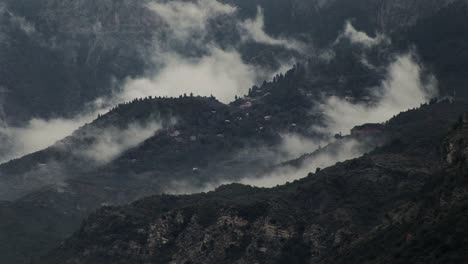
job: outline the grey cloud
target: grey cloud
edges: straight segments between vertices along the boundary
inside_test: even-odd
[[[327,151],[321,152],[319,154],[311,156],[302,161],[299,167],[291,166],[281,166],[271,172],[259,177],[246,177],[240,181],[240,183],[260,187],[272,187],[303,178],[307,176],[309,172],[313,172],[318,168],[326,168],[340,162],[359,157],[364,154],[358,141],[354,140],[349,140],[339,145],[338,150],[331,152]]]
[[[335,44],[339,42],[343,38],[347,39],[352,43],[358,44],[368,48],[371,47],[378,45],[382,43],[389,43],[390,41],[385,35],[378,33],[377,32],[376,37],[371,37],[367,34],[364,32],[356,30],[350,21],[347,21],[345,24],[344,30],[338,37],[335,42]]]
[[[341,132],[346,133],[354,126],[365,123],[379,123],[387,120],[399,113],[418,106],[423,103],[427,102],[430,98],[437,96],[437,83],[434,77],[429,77],[426,82],[421,67],[416,61],[412,54],[406,54],[397,57],[388,67],[387,71],[387,75],[379,87],[374,87],[372,91],[376,101],[371,104],[365,102],[356,104],[335,96],[326,99],[324,104],[320,108],[327,120],[327,124],[325,128],[315,128],[325,132],[336,133]]]
[[[93,143],[89,146],[85,147],[84,149],[80,148],[76,154],[83,156],[88,159],[90,159],[99,163],[105,163],[111,161],[124,151],[136,146],[152,136],[163,127],[158,121],[153,121],[145,124],[134,123],[129,124],[127,128],[108,127],[96,130],[94,135],[92,135],[93,139]]]
[[[223,102],[227,103],[233,100],[235,95],[240,95],[245,94],[247,90],[256,81],[255,68],[243,62],[240,55],[237,51],[233,50],[226,51],[214,46],[212,46],[209,53],[199,58],[192,59],[183,57],[176,54],[165,54],[165,67],[155,74],[146,78],[128,79],[124,86],[123,92],[116,96],[122,100],[129,100],[133,98],[142,97],[150,95],[159,96],[170,96],[174,97],[186,93],[192,93],[205,96],[213,95]]]
[[[60,118],[45,120],[47,119],[32,119],[24,126],[17,127],[4,125],[0,128],[0,132],[4,137],[2,144],[8,145],[8,153],[0,157],[0,162],[5,162],[14,158],[18,158],[22,156],[45,148],[52,145],[57,141],[69,135],[80,126],[93,120],[98,114],[91,113],[89,114],[80,115],[70,119]]]
[[[265,31],[264,20],[264,16],[262,8],[258,7],[257,10],[257,16],[253,19],[248,19],[240,23],[240,27],[243,33],[244,40],[250,40],[259,43],[275,46],[280,46],[287,49],[303,53],[306,49],[306,45],[299,41],[293,39],[279,38],[275,38],[269,35]]]
[[[182,1],[158,2],[152,2],[148,4],[149,9],[159,16],[169,27],[171,29],[172,37],[182,41],[186,41],[195,38],[201,38],[206,34],[208,21],[213,18],[223,15],[231,15],[235,13],[236,9],[235,7],[213,0],[198,0],[191,2]]]

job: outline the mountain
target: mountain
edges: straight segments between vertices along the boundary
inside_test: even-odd
[[[466,157],[466,141],[468,120],[466,114],[445,139],[441,147],[447,165],[436,172],[416,198],[406,203],[397,210],[389,214],[388,222],[372,233],[362,241],[358,242],[352,250],[348,250],[330,260],[329,263],[457,263],[464,262],[467,256],[466,241],[467,228],[465,224],[467,219],[466,210]]]
[[[385,129],[392,135],[389,143],[360,158],[344,162],[309,175],[305,178],[285,185],[270,189],[250,187],[236,184],[223,186],[212,192],[185,196],[156,196],[145,198],[124,207],[105,207],[92,214],[75,234],[56,250],[46,257],[39,263],[139,263],[143,262],[162,263],[327,263],[342,259],[343,263],[348,263],[349,254],[355,254],[356,263],[382,263],[387,256],[403,263],[406,257],[416,260],[426,257],[427,261],[435,261],[435,255],[426,256],[424,249],[413,248],[424,235],[449,243],[447,250],[457,250],[450,255],[441,253],[443,257],[452,257],[462,260],[464,247],[460,236],[442,231],[450,221],[456,221],[460,233],[466,229],[458,217],[462,217],[458,201],[463,201],[463,185],[456,184],[463,159],[463,145],[456,145],[465,134],[459,129],[465,125],[454,126],[459,115],[454,104],[443,102],[403,113],[388,122]],[[443,200],[431,199],[433,194],[441,195],[439,181],[445,181]],[[418,227],[415,231],[407,228],[422,221],[435,229]],[[386,244],[403,253],[398,255],[386,251]],[[446,161],[448,149],[453,157]],[[429,241],[428,246],[441,246]],[[436,210],[439,206],[444,206],[444,210]],[[358,250],[366,253],[362,258]]]
[[[8,127],[27,128],[32,121],[71,120],[91,111],[89,122],[47,148],[0,164],[0,263],[236,263],[460,263],[465,256],[465,156],[466,118],[459,118],[467,110],[466,47],[468,3],[464,0],[308,0],[222,0],[157,1],[137,0],[84,0],[64,1],[0,0],[0,159],[10,151]],[[232,103],[222,103],[213,96],[198,96],[196,91],[171,98],[158,96],[167,68],[203,68],[199,71],[184,71],[174,79],[187,80],[186,86],[213,86],[206,73],[217,80],[213,91],[219,95],[231,88],[230,82],[245,78],[251,87],[241,87]],[[227,65],[219,65],[215,52],[228,56]],[[143,96],[138,89],[127,84],[138,81],[144,85]],[[97,107],[116,106],[99,115]],[[239,64],[246,69],[246,74],[237,74]],[[240,183],[261,186],[278,186],[271,188],[251,187]],[[234,75],[223,76],[223,66]],[[214,69],[202,67],[208,62]]]
[[[206,185],[239,180],[244,177],[254,177],[273,165],[276,159],[281,156],[278,151],[282,133],[289,132],[292,123],[296,124],[293,130],[306,136],[312,119],[305,118],[308,114],[306,110],[291,109],[296,115],[287,112],[277,113],[266,112],[270,109],[259,102],[244,110],[239,105],[227,106],[212,98],[186,96],[179,98],[148,98],[121,105],[78,130],[71,136],[44,150],[4,164],[0,166],[0,184],[2,199],[12,201],[3,207],[5,213],[0,222],[1,233],[0,240],[17,249],[13,251],[6,247],[1,258],[17,263],[25,257],[43,254],[55,246],[78,227],[81,219],[95,209],[106,204],[124,204],[145,196],[169,191],[190,192],[206,188]],[[112,154],[113,146],[126,145],[125,137],[136,137],[140,133],[146,133],[146,137]],[[136,130],[127,130],[136,124],[150,124],[156,122],[161,125],[155,129],[150,126],[138,125]],[[264,119],[269,113],[273,119]],[[97,156],[87,154],[97,152]],[[39,238],[45,242],[38,244]]]

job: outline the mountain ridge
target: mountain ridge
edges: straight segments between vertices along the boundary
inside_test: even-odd
[[[167,263],[188,261],[210,263],[228,263],[264,261],[269,263],[289,260],[298,263],[306,263],[310,261],[326,263],[329,258],[351,249],[355,242],[386,221],[385,214],[401,206],[419,193],[435,174],[446,166],[439,147],[426,144],[436,139],[442,143],[448,132],[438,131],[420,141],[413,141],[425,126],[425,121],[400,133],[402,140],[392,142],[363,157],[338,164],[295,182],[271,189],[261,189],[239,185],[224,186],[210,193],[187,196],[156,196],[144,199],[124,207],[109,207],[102,209],[91,216],[74,236],[47,258],[44,263],[109,263],[138,263],[143,260],[158,263]],[[422,113],[433,120],[434,116],[430,114],[450,103],[443,103],[408,112],[414,118]],[[397,130],[400,122],[390,121],[389,126]],[[406,114],[402,114],[397,120],[404,120]],[[217,242],[210,244],[210,239]]]

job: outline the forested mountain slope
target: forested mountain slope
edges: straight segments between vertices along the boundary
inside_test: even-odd
[[[446,161],[447,152],[444,147],[459,134],[456,118],[447,120],[453,111],[450,103],[439,103],[401,114],[387,123],[388,132],[393,133],[393,140],[388,144],[361,158],[341,163],[289,184],[271,189],[264,189],[238,185],[226,185],[212,192],[187,196],[157,196],[146,198],[124,207],[106,207],[91,215],[76,234],[42,261],[45,263],[183,263],[188,261],[194,263],[327,263],[355,249],[382,232],[390,232],[407,218],[416,221],[423,219],[410,206],[419,203],[429,206],[434,206],[423,192],[436,192],[434,182],[442,175],[449,177],[460,169]],[[386,243],[396,243],[407,238],[417,240],[419,233],[409,236],[403,232],[391,238],[379,237],[375,239],[387,239]],[[359,258],[360,262],[377,262],[383,256],[376,247],[368,259]],[[432,211],[429,221],[444,217],[440,211]],[[410,250],[411,241],[402,241],[399,250]],[[439,222],[431,222],[439,228],[444,228],[444,219]],[[463,251],[463,247],[456,246],[453,250]],[[420,255],[407,255],[415,259]],[[452,153],[462,153],[454,149]],[[454,255],[460,258],[464,255]]]

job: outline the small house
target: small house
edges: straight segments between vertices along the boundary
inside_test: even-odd
[[[239,107],[242,109],[251,108],[253,106],[252,102],[248,101],[246,102],[245,102]]]

